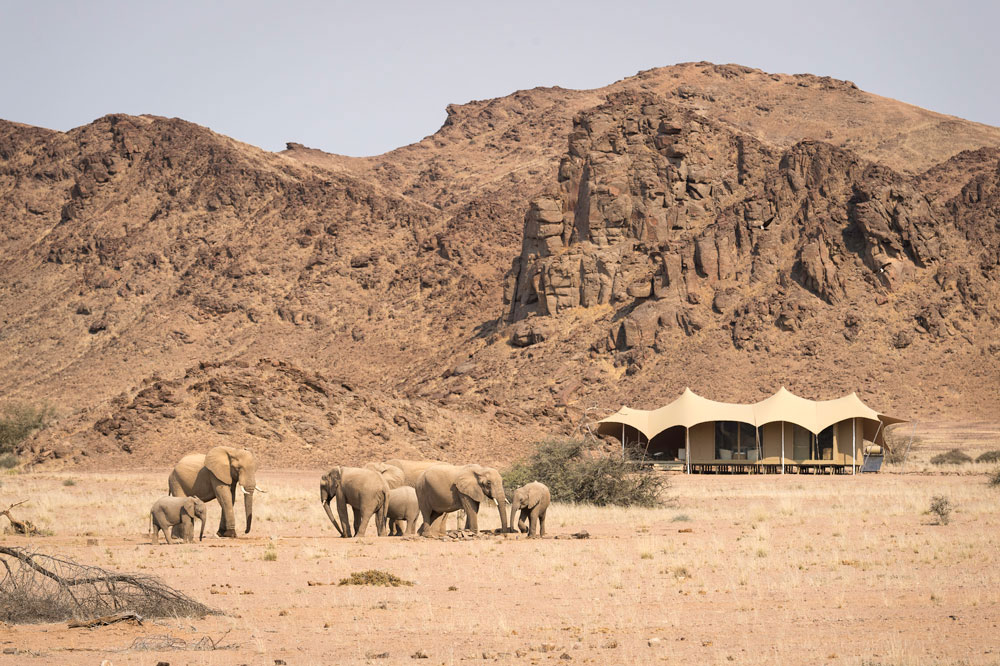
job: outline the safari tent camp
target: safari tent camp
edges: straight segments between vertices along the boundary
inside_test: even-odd
[[[882,451],[886,426],[904,420],[881,414],[864,404],[854,393],[834,400],[815,401],[796,396],[783,387],[773,395],[755,404],[734,404],[708,400],[687,389],[678,399],[656,410],[639,410],[625,407],[598,422],[598,432],[620,438],[623,446],[638,448],[645,459],[692,473],[856,473],[868,452]]]

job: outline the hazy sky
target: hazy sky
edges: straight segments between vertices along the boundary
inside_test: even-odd
[[[115,112],[181,117],[269,150],[281,150],[286,140],[349,155],[377,154],[418,140],[440,128],[447,104],[501,96],[532,86],[600,87],[644,69],[688,61],[734,62],[774,72],[817,74],[852,80],[864,90],[992,125],[1000,125],[1000,37],[1000,2],[753,2],[746,0],[711,2],[542,2],[409,2],[201,1],[149,2],[0,0],[0,118],[65,130]]]

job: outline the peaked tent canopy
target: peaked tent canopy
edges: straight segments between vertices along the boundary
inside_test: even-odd
[[[686,388],[680,397],[667,405],[651,411],[623,407],[617,412],[598,422],[598,431],[604,434],[617,434],[617,426],[625,425],[636,429],[649,440],[669,428],[679,426],[689,428],[700,423],[716,421],[736,421],[759,427],[771,422],[787,422],[796,424],[815,434],[836,423],[853,418],[865,419],[872,426],[865,428],[865,436],[874,442],[882,427],[905,420],[880,414],[863,403],[855,393],[833,400],[813,401],[795,395],[781,387],[774,395],[751,405],[718,402],[706,399]]]

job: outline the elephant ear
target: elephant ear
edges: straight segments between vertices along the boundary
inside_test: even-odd
[[[458,491],[477,502],[483,502],[487,499],[479,483],[478,477],[474,468],[466,468],[457,476],[454,484]]]
[[[381,475],[391,490],[400,487],[404,484],[405,478],[404,472],[398,467],[387,464],[383,465],[384,469],[380,470]]]
[[[196,502],[196,498],[188,497],[183,506],[182,511],[193,519],[195,518],[197,513],[196,508],[197,504]]]
[[[218,446],[210,450],[205,457],[204,465],[214,476],[227,485],[232,483],[232,477],[230,455],[228,447]]]

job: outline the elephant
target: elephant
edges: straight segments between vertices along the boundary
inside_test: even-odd
[[[420,534],[429,535],[444,534],[446,513],[463,509],[467,516],[466,528],[478,532],[478,505],[488,498],[494,500],[498,506],[503,534],[508,532],[505,496],[501,476],[496,469],[473,464],[461,466],[438,464],[427,468],[417,480],[416,490],[420,511],[424,522]]]
[[[417,461],[400,459],[387,460],[385,464],[400,468],[404,474],[404,480],[402,485],[406,485],[415,488],[417,481],[422,473],[430,466],[438,464],[445,464],[440,461],[427,460]]]
[[[378,536],[385,536],[387,528],[388,497],[390,492],[387,483],[379,473],[370,469],[340,466],[332,469],[321,478],[321,501],[328,517],[342,537],[364,536],[369,522],[374,513],[375,517]],[[338,524],[331,510],[330,503],[335,496],[337,500],[337,506],[342,525]],[[354,528],[352,532],[347,511],[348,503],[352,507],[354,516]]]
[[[387,515],[391,536],[400,536],[405,533],[399,524],[405,520],[406,526],[405,535],[410,536],[416,534],[416,525],[419,514],[419,506],[415,489],[409,486],[402,486],[390,490],[388,497],[388,508]]]
[[[550,503],[550,492],[547,486],[537,481],[527,484],[515,490],[513,494],[510,510],[510,524],[513,529],[516,512],[521,511],[516,524],[521,533],[527,532],[529,538],[545,536],[545,521],[547,509]],[[526,529],[525,521],[526,517],[531,521]]]
[[[193,542],[193,535],[194,519],[198,518],[201,522],[199,541],[203,539],[207,514],[207,505],[197,497],[177,497],[165,496],[156,501],[152,506],[150,513],[150,530],[153,545],[158,545],[159,531],[163,532],[165,540],[168,545],[172,544],[170,529],[177,525],[181,526],[181,535],[186,542]]]
[[[254,491],[263,490],[257,487],[255,477],[257,465],[253,455],[249,450],[217,445],[206,454],[191,454],[184,457],[174,468],[168,479],[169,494],[176,497],[193,496],[207,502],[215,498],[223,509],[218,532],[219,537],[236,538],[234,505],[237,485],[242,487],[246,516],[246,534],[251,530]]]

